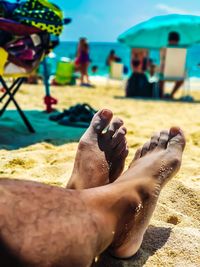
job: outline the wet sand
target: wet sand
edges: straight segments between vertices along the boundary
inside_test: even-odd
[[[187,266],[196,267],[200,266],[200,259],[199,255],[200,249],[200,103],[187,103],[159,101],[125,99],[121,83],[98,82],[95,89],[75,87],[52,87],[52,95],[58,99],[59,103],[56,107],[61,110],[75,104],[87,102],[97,109],[105,107],[112,109],[115,115],[120,117],[124,120],[128,130],[127,136],[130,150],[126,165],[130,163],[136,149],[141,145],[146,142],[153,132],[168,128],[177,125],[184,129],[187,140],[187,144],[183,159],[182,168],[178,174],[165,188],[162,192],[156,210],[141,248],[136,256],[126,261],[120,261],[104,255],[95,266],[108,267],[135,267],[143,266],[152,267],[171,266],[178,267]],[[42,85],[24,85],[16,97],[36,130],[36,134],[29,134],[12,105],[0,120],[0,177],[20,178],[37,181],[60,186],[65,186],[72,169],[77,143],[84,130],[76,128],[62,126],[48,120],[48,114],[43,112],[43,101],[44,91]],[[200,92],[193,90],[192,95],[200,101]],[[200,89],[200,83],[192,83],[192,89]]]

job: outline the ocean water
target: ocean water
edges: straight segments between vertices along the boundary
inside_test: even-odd
[[[118,43],[98,43],[92,42],[89,44],[90,50],[90,56],[91,62],[89,70],[91,74],[91,66],[98,66],[98,70],[97,75],[105,76],[108,72],[106,65],[106,59],[111,49],[114,49],[117,55],[121,58],[124,65],[128,68],[130,73],[130,49],[126,46],[122,44]],[[56,57],[49,59],[49,63],[51,64],[52,72],[55,72],[56,64],[58,60],[62,57],[66,57],[71,59],[75,58],[77,47],[77,42],[61,42],[58,47],[54,51]],[[200,44],[192,47],[188,49],[187,58],[187,70],[190,77],[200,78]],[[154,50],[150,52],[150,56],[156,64],[159,64],[159,51]]]

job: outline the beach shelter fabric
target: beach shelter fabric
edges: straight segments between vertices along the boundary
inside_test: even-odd
[[[200,42],[200,16],[186,15],[171,14],[171,15],[160,16],[154,17],[148,20],[138,24],[123,33],[118,37],[118,41],[127,45],[132,48],[136,47],[154,49],[158,49],[167,45],[168,41],[168,34],[173,31],[180,33],[180,40],[179,45],[183,47],[188,47],[192,45]]]
[[[63,14],[62,12],[56,5],[45,0],[27,0],[27,1],[18,6],[14,11],[13,14],[15,20],[20,22],[24,24],[30,25],[52,34],[59,36],[61,34],[63,27]]]

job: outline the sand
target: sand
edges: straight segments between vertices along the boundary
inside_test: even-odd
[[[56,108],[61,110],[77,103],[87,102],[97,109],[105,107],[112,109],[115,115],[120,117],[124,120],[128,130],[127,136],[130,149],[130,153],[127,160],[126,167],[130,162],[136,149],[146,141],[153,132],[168,128],[177,125],[184,129],[187,139],[187,144],[183,159],[182,168],[176,177],[170,181],[162,192],[155,212],[141,248],[136,256],[126,261],[120,261],[104,255],[95,266],[110,267],[127,267],[140,266],[155,267],[159,266],[189,267],[200,266],[200,157],[200,105],[196,103],[187,103],[125,99],[121,83],[109,83],[97,80],[98,84],[95,89],[81,88],[77,86],[71,87],[52,87],[52,95],[60,101]],[[35,135],[28,132],[12,105],[0,120],[0,177],[20,178],[37,181],[60,186],[65,186],[71,172],[78,141],[85,130],[62,126],[48,120],[49,115],[43,112],[43,101],[44,91],[42,85],[24,85],[16,97],[37,131]],[[200,99],[200,91],[195,91],[200,87],[200,83],[192,82],[192,94],[196,99]]]

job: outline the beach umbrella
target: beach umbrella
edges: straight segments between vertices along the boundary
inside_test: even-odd
[[[192,45],[200,42],[200,16],[186,15],[171,14],[171,15],[160,16],[154,17],[148,20],[138,24],[132,27],[128,30],[123,33],[118,37],[118,41],[127,45],[132,48],[136,47],[141,48],[145,48],[154,49],[164,47],[168,44],[168,33],[176,31],[180,36],[180,40],[179,45],[184,47],[188,47]]]

